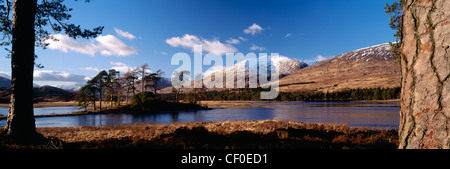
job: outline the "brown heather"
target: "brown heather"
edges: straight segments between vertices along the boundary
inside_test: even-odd
[[[339,124],[313,124],[290,121],[230,121],[218,122],[183,122],[171,123],[168,125],[151,123],[116,126],[90,127],[37,128],[37,131],[45,137],[50,139],[47,144],[31,146],[32,148],[93,149],[126,149],[130,148],[171,149],[305,149],[369,149],[378,148],[395,149],[398,145],[398,140],[397,131],[393,130],[375,130],[364,128],[351,128],[347,126]],[[4,139],[0,139],[0,148],[31,148],[29,147],[17,147],[9,145]]]

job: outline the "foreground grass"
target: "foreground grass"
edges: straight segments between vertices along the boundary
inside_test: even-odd
[[[397,130],[374,130],[363,128],[351,128],[344,125],[328,124],[312,124],[289,121],[234,121],[232,122],[202,122],[170,123],[169,125],[157,124],[138,124],[118,126],[90,127],[37,128],[37,131],[45,137],[49,138],[47,143],[38,145],[24,146],[20,146],[9,143],[0,137],[0,148],[36,148],[91,149],[130,149],[139,148],[162,149],[299,149],[303,148],[322,149],[396,149],[398,142]]]

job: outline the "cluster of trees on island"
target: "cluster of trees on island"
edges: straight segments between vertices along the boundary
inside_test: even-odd
[[[135,95],[140,83],[140,92],[145,92],[151,89],[155,96],[156,92],[160,83],[163,79],[162,74],[163,76],[164,72],[160,70],[153,72],[150,71],[146,63],[139,68],[127,71],[122,77],[120,72],[113,69],[100,71],[95,77],[88,81],[86,85],[81,88],[79,92],[77,97],[80,108],[86,110],[88,106],[92,104],[95,111],[97,109],[96,105],[96,101],[99,101],[99,109],[102,109],[102,100],[106,100],[110,102],[110,106],[116,105],[120,105],[122,101],[128,102],[130,94],[131,96]]]

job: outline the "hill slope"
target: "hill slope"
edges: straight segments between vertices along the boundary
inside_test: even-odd
[[[338,91],[347,89],[364,88],[385,88],[400,87],[401,73],[399,66],[394,63],[395,57],[389,52],[390,48],[390,44],[386,43],[357,50],[344,54],[335,57],[300,70],[290,75],[280,79],[280,91],[283,92],[310,91],[320,91],[327,92]]]
[[[59,88],[50,86],[44,86],[40,87],[34,87],[33,90],[33,100],[36,102],[45,102],[64,101],[70,101],[74,99],[74,94]],[[11,89],[9,88],[0,88],[0,103],[9,103],[9,102],[11,95]]]
[[[7,88],[11,87],[11,81],[8,79],[4,77],[0,77],[0,87],[3,87]]]

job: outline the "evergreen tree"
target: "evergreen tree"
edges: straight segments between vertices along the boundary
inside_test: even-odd
[[[390,15],[390,20],[389,24],[390,28],[396,31],[394,35],[396,37],[396,41],[395,43],[389,42],[391,46],[391,50],[390,52],[397,58],[396,63],[396,64],[400,65],[401,52],[400,49],[403,37],[402,28],[403,30],[403,26],[402,15],[403,17],[402,5],[404,4],[403,0],[399,0],[398,2],[395,2],[390,5],[386,3],[385,9],[385,13],[389,15]]]
[[[80,108],[78,109],[84,109],[86,111],[91,101],[92,95],[91,97],[92,91],[92,89],[90,85],[86,85],[81,88],[78,95],[78,105]]]
[[[55,39],[48,31],[50,28],[55,33],[65,32],[70,38],[93,38],[102,33],[103,27],[98,27],[91,30],[84,30],[78,25],[72,24],[67,22],[72,16],[68,13],[73,10],[63,5],[64,0],[43,0],[39,1],[35,0],[0,0],[0,31],[3,36],[1,46],[12,46],[10,51],[12,74],[12,86],[11,84],[12,91],[9,111],[4,133],[18,142],[33,140],[37,136],[33,108],[33,99],[32,95],[34,66],[43,67],[35,62],[35,46],[41,47],[45,48],[48,44],[48,40]],[[89,3],[89,0],[84,1]]]

